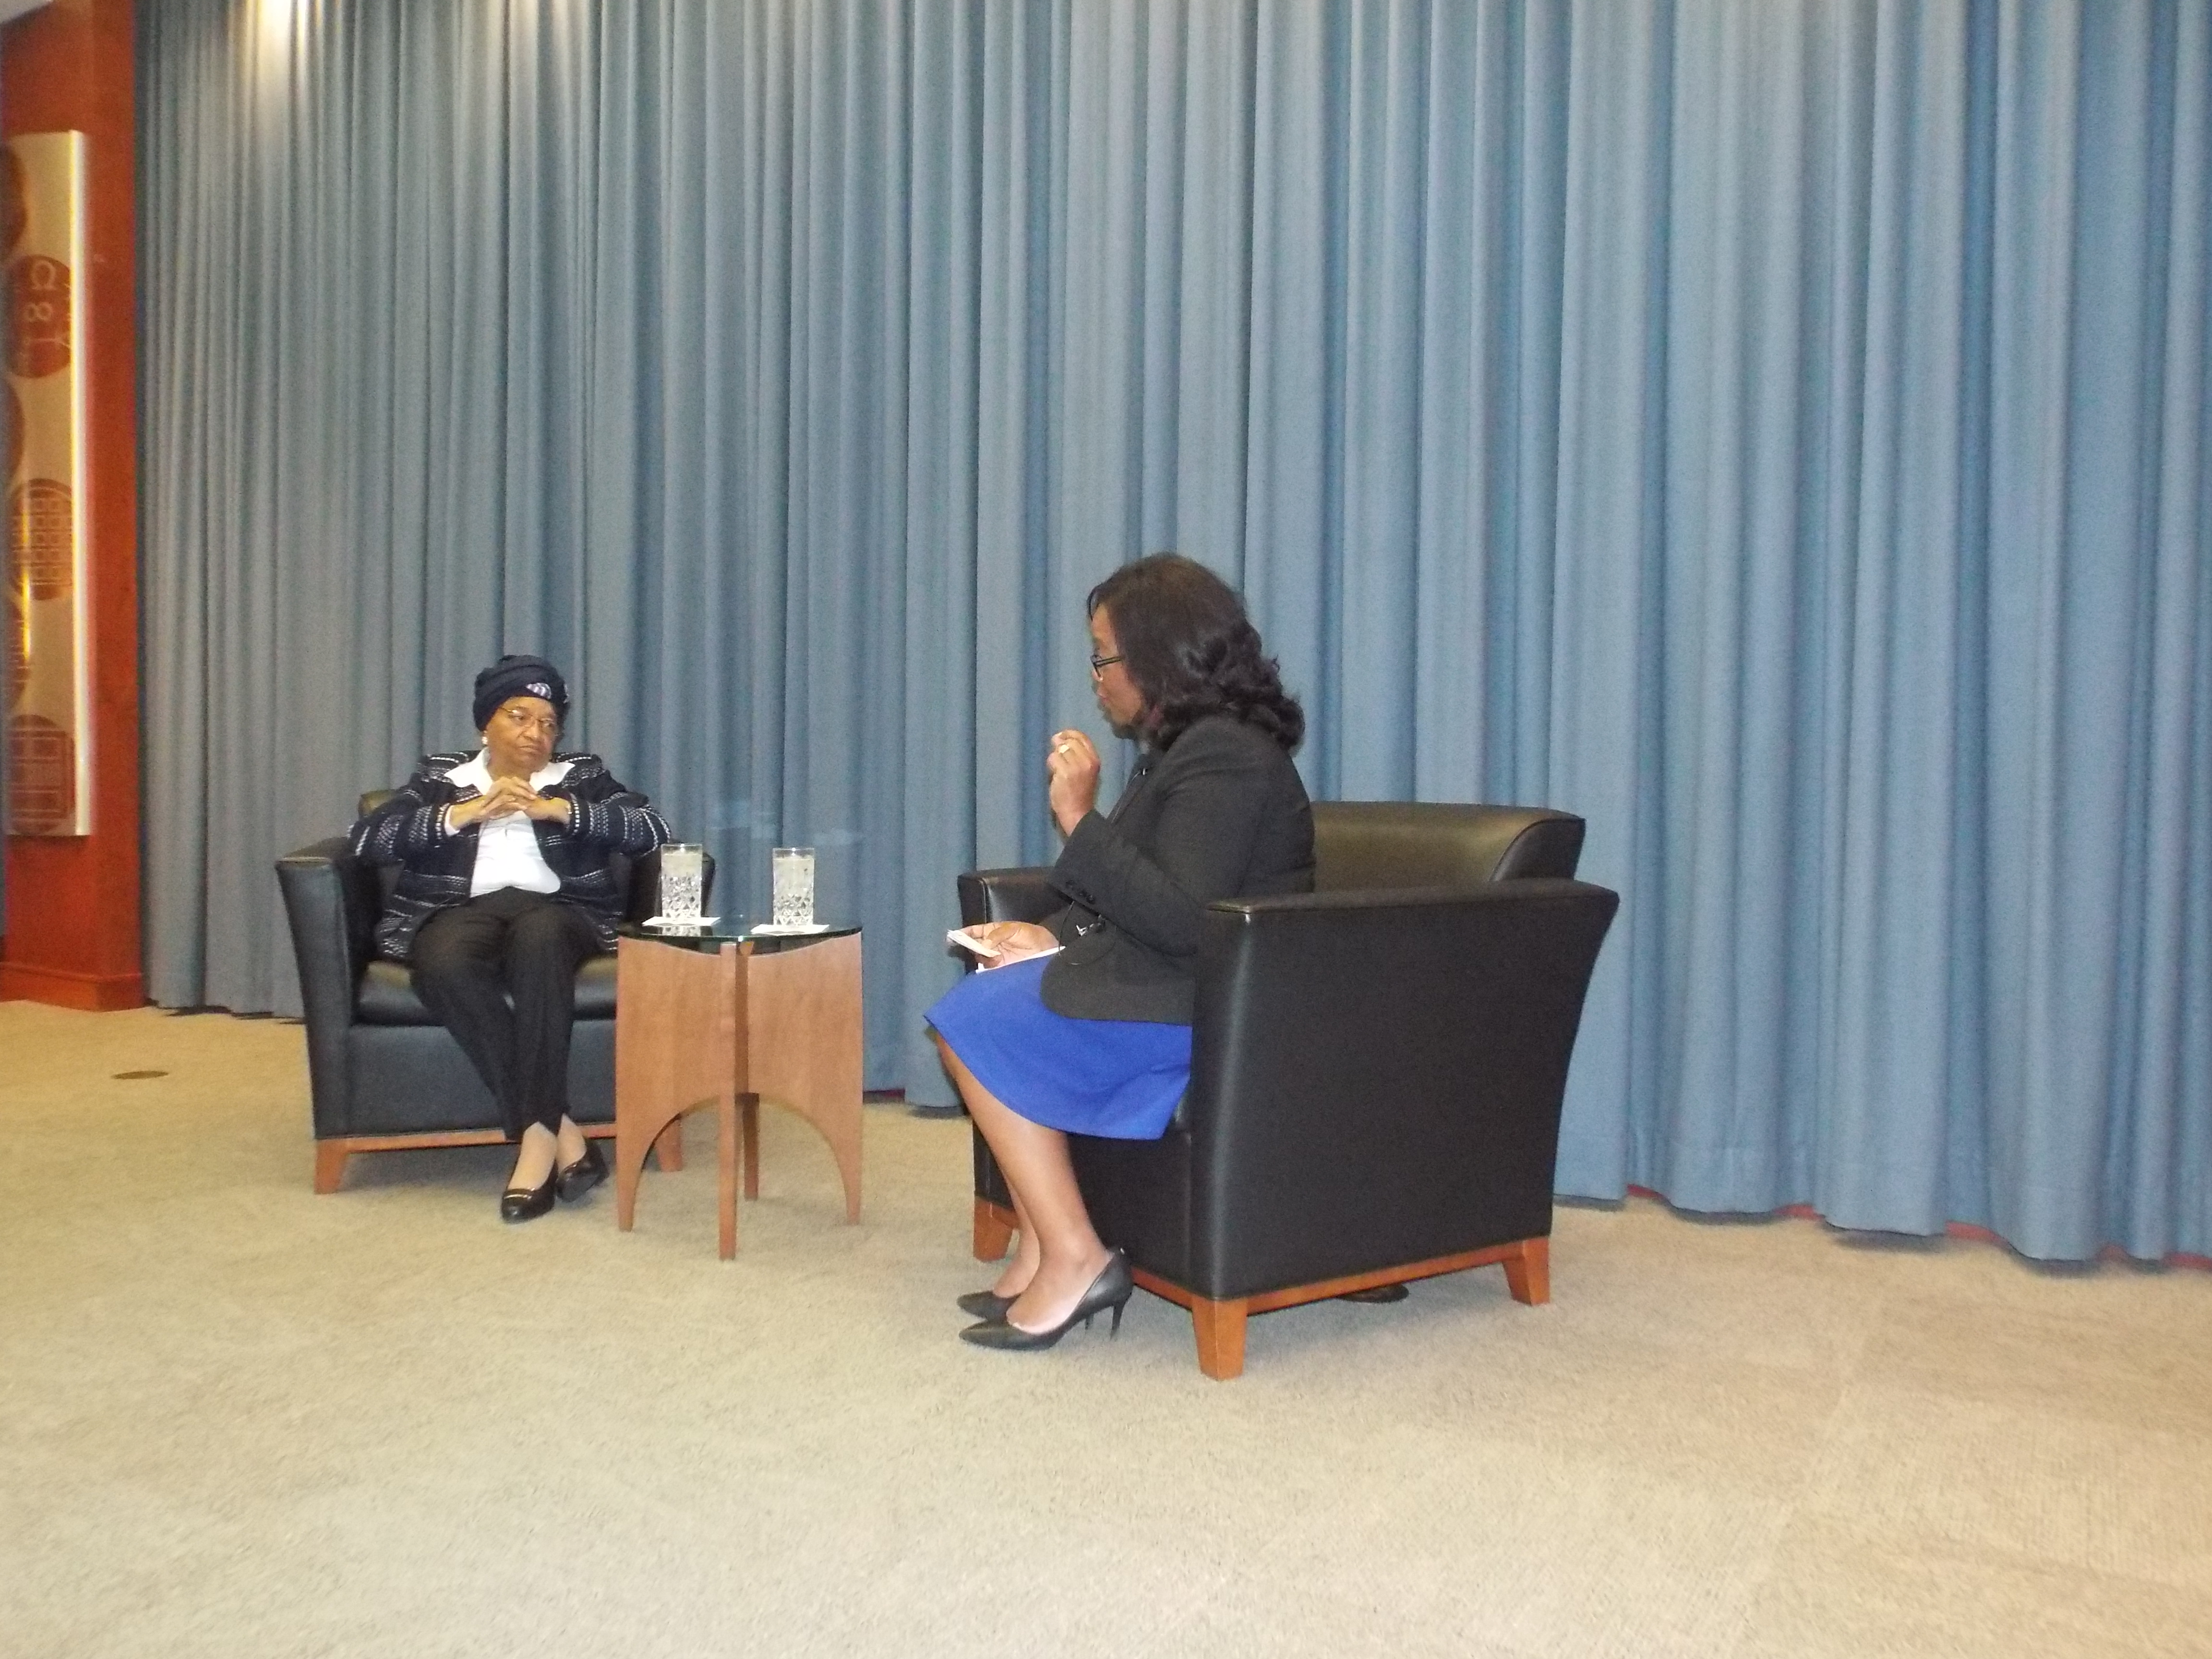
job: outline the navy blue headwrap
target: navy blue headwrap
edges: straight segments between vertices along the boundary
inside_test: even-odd
[[[472,710],[474,721],[479,731],[486,726],[494,712],[510,698],[521,696],[537,696],[552,703],[564,725],[568,715],[568,696],[564,680],[558,669],[546,659],[534,655],[510,653],[476,676]]]

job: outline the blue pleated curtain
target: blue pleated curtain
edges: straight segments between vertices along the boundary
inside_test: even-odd
[[[571,670],[573,729],[724,861],[723,908],[760,908],[772,843],[817,845],[825,908],[866,924],[869,1082],[948,1100],[918,1018],[956,971],[941,943],[959,868],[1048,858],[1043,736],[1091,714],[1082,595],[1120,560],[1176,546],[1237,580],[1313,718],[1302,765],[1317,795],[1547,802],[1588,816],[1585,874],[1626,894],[1578,1045],[1558,1182],[1571,1194],[1649,1186],[1701,1211],[1809,1204],[1844,1225],[1922,1232],[1974,1222],[2039,1257],[2212,1252],[2212,10],[2204,0],[1468,3],[584,3],[582,0],[167,0],[141,8],[142,398],[149,982],[161,1002],[289,1009],[296,999],[270,860],[347,821],[356,793],[466,737],[469,676],[501,649],[545,650]]]

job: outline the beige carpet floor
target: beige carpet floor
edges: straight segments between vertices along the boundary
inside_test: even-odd
[[[1423,1285],[1396,1308],[1328,1304],[1255,1320],[1243,1379],[1216,1385],[1199,1375],[1187,1317],[1141,1293],[1117,1342],[1079,1334],[1044,1356],[993,1356],[959,1345],[952,1297],[986,1278],[969,1259],[965,1126],[870,1108],[863,1222],[843,1226],[830,1158],[801,1122],[766,1113],[763,1197],[744,1212],[739,1260],[714,1258],[712,1158],[646,1182],[635,1232],[617,1232],[609,1194],[518,1229],[495,1216],[505,1158],[495,1149],[357,1158],[341,1195],[311,1194],[301,1032],[283,1023],[145,1012],[91,1016],[0,1005],[0,1652],[14,1659],[149,1656],[1235,1655],[2127,1656],[2212,1655],[2212,1274],[2124,1268],[2046,1273],[1983,1244],[1854,1242],[1808,1222],[1701,1225],[1644,1203],[1559,1212],[1550,1306],[1516,1306],[1495,1268]]]

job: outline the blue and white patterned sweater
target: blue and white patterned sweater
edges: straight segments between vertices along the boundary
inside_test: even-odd
[[[448,776],[475,757],[469,751],[428,755],[407,783],[354,825],[349,840],[355,857],[371,865],[398,865],[398,878],[374,930],[379,952],[404,961],[422,924],[436,911],[468,900],[478,843],[477,825],[448,832],[445,809],[480,792]],[[626,896],[617,887],[608,860],[612,854],[634,858],[650,853],[671,838],[668,826],[643,796],[620,783],[596,755],[579,752],[555,757],[570,767],[565,776],[542,793],[572,802],[571,824],[532,821],[540,851],[561,884],[555,900],[575,905],[591,915],[602,949],[612,949]]]

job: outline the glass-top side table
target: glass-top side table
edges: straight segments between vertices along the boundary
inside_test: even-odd
[[[819,925],[805,929],[777,928],[766,924],[754,925],[748,916],[723,917],[698,929],[625,924],[617,930],[620,938],[644,939],[712,954],[726,944],[750,945],[757,953],[772,953],[860,933],[859,923]]]
[[[734,916],[694,934],[626,927],[618,941],[616,1034],[616,1187],[617,1224],[630,1231],[645,1156],[660,1133],[686,1112],[712,1105],[718,1126],[720,1252],[725,1261],[735,1255],[739,1164],[744,1197],[758,1197],[758,1103],[767,1099],[804,1117],[827,1141],[840,1173],[848,1223],[860,1218],[862,1085],[861,929],[837,924],[803,933],[745,925],[746,918]]]

